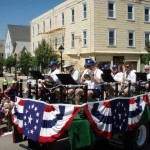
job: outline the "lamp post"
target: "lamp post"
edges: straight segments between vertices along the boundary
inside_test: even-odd
[[[17,81],[17,66],[16,68],[17,60],[17,54],[16,53],[14,54],[15,60],[15,78]]]
[[[63,71],[62,62],[62,54],[64,50],[64,48],[61,44],[60,47],[58,49],[60,53],[61,59],[61,73]]]

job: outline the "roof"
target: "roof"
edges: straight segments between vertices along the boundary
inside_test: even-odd
[[[8,25],[8,30],[10,34],[11,40],[12,42],[21,41],[26,42],[30,42],[30,26],[16,25]]]

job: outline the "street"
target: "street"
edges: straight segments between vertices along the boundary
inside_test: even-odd
[[[10,135],[7,135],[0,137],[0,150],[11,150],[9,149],[14,150],[23,150],[27,149],[29,150],[28,146],[28,142],[26,141],[18,143],[13,143],[12,136],[12,134],[8,134]],[[101,150],[99,149],[104,150],[122,150],[122,149],[111,147],[113,146],[104,145],[103,143],[99,143],[98,146],[100,148],[95,148],[95,147],[92,149],[89,150],[94,150],[98,149]],[[149,150],[150,148],[150,143],[147,148],[144,150]],[[57,150],[61,150],[59,149],[54,149]],[[61,149],[64,148],[63,146]],[[29,149],[31,150],[31,148]]]

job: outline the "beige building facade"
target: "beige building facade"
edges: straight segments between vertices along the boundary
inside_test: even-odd
[[[39,42],[44,39],[59,53],[58,49],[61,44],[64,48],[63,56],[63,60],[68,61],[72,61],[78,69],[82,69],[87,59],[91,58],[98,62],[101,62],[102,66],[104,63],[117,64],[123,64],[124,61],[129,61],[133,62],[135,69],[140,70],[140,58],[141,54],[147,54],[146,42],[150,40],[150,0],[67,0],[62,3],[49,11],[36,18],[31,21],[31,48],[33,53]]]

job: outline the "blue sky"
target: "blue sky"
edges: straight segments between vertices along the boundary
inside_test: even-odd
[[[0,3],[0,40],[3,39],[5,39],[7,29],[7,25],[9,24],[16,25],[30,25],[30,21],[40,15],[48,11],[52,8],[65,1],[66,0],[1,0]]]

